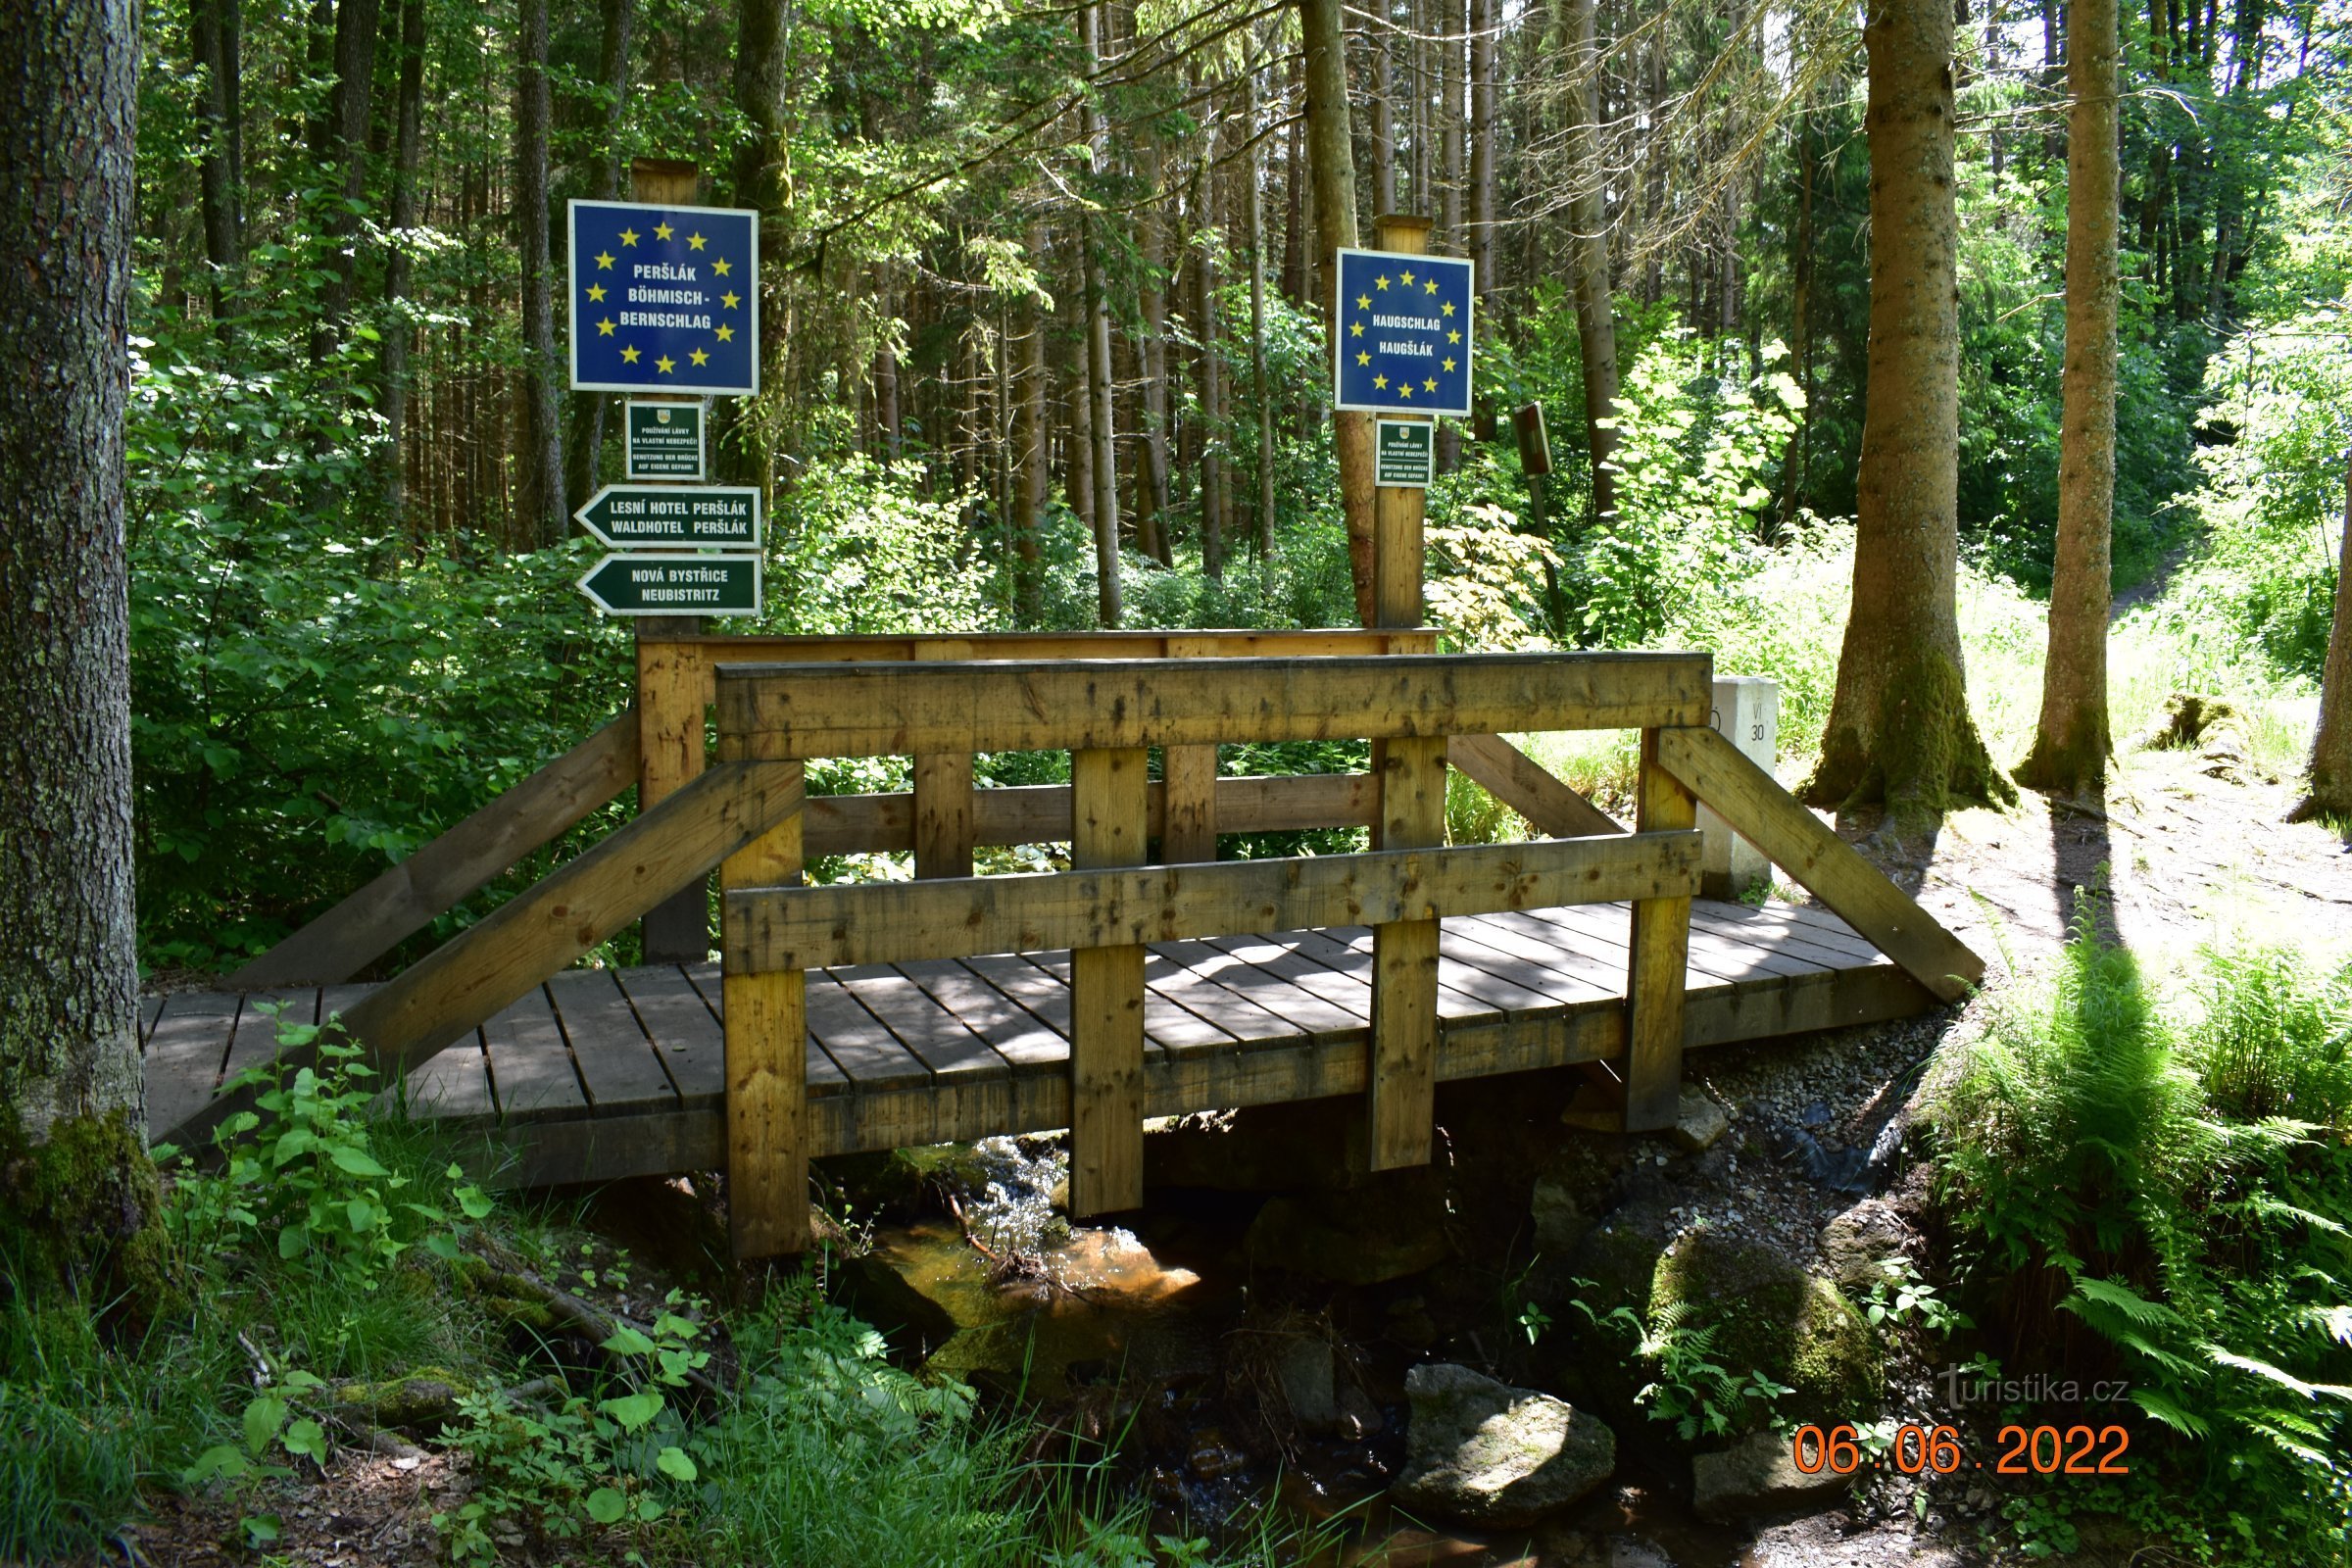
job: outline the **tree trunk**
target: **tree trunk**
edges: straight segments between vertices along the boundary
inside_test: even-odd
[[[1348,122],[1341,0],[1298,0],[1305,64],[1307,131],[1319,251],[1327,271],[1321,294],[1328,332],[1340,318],[1333,295],[1339,270],[1330,260],[1337,249],[1358,244],[1354,169]],[[1360,624],[1374,624],[1373,574],[1374,466],[1370,416],[1361,413],[1334,411],[1334,445],[1339,470],[1354,595]]]
[[[548,0],[519,0],[515,90],[516,225],[520,259],[520,287],[524,363],[516,386],[521,439],[517,459],[517,519],[523,536],[545,547],[561,543],[568,530],[569,510],[565,504],[561,411],[565,374],[556,336],[554,311],[555,282],[549,245],[549,171],[551,105],[548,75]]]
[[[189,26],[192,61],[201,74],[195,111],[205,132],[199,171],[200,196],[210,280],[210,303],[215,321],[225,324],[237,311],[236,293],[243,259],[243,169],[242,160],[241,20],[239,0],[192,0]]]
[[[789,144],[796,82],[785,0],[741,0],[731,95],[745,130],[732,159],[730,181],[736,206],[758,212],[761,256],[780,252],[791,229],[795,193]],[[773,420],[753,417],[754,399],[715,399],[715,408],[726,411],[718,472],[729,482],[767,487],[777,472]],[[746,292],[758,291],[760,382],[763,388],[787,388],[787,358],[794,344],[793,314],[798,291],[770,288],[762,277],[747,281]]]
[[[1282,101],[1289,122],[1287,130],[1284,199],[1284,247],[1281,268],[1281,288],[1293,306],[1304,311],[1308,302],[1305,204],[1306,174],[1305,146],[1305,120],[1302,100],[1300,56],[1293,54],[1289,70],[1288,86]]]
[[[1216,297],[1217,277],[1213,258],[1216,239],[1213,122],[1207,127],[1200,178],[1200,198],[1197,208],[1203,239],[1197,253],[1195,325],[1200,339],[1200,395],[1202,452],[1200,466],[1200,545],[1204,576],[1221,579],[1226,550],[1226,524],[1230,511],[1229,444],[1224,392],[1225,384]]]
[[[317,168],[327,168],[333,151],[332,78],[335,71],[336,32],[334,0],[313,0],[305,25],[306,77],[311,84],[327,83],[327,89],[312,100],[313,107],[304,126],[305,143]]]
[[[1442,0],[1436,81],[1437,128],[1440,149],[1438,227],[1431,246],[1440,254],[1453,254],[1463,246],[1463,134],[1464,40],[1455,34],[1464,24],[1464,0]],[[1461,465],[1461,433],[1458,419],[1438,420],[1435,461],[1439,473],[1456,471]]]
[[[2352,818],[2352,459],[2346,461],[2346,502],[2339,549],[2330,636],[2323,671],[2320,706],[2309,768],[2308,791],[2289,819],[2304,820],[2325,816]]]
[[[1495,34],[1497,10],[1495,0],[1469,0],[1469,97],[1470,107],[1466,250],[1474,265],[1474,287],[1483,330],[1496,280],[1494,270],[1497,254],[1494,230],[1496,213],[1495,143],[1497,109]]]
[[[1968,711],[1956,612],[1958,350],[1951,6],[1948,0],[1873,0],[1865,29],[1868,69],[1867,131],[1871,163],[1871,293],[1867,407],[1861,451],[1854,592],[1821,760],[1803,795],[1816,804],[1853,806],[1884,801],[1897,822],[1917,821],[1960,799],[2011,798],[2014,792],[1990,762]]]
[[[1039,522],[1048,495],[1051,436],[1048,416],[1048,378],[1046,343],[1051,321],[1042,304],[1033,301],[1025,307],[1027,329],[1020,348],[1021,371],[1014,434],[1015,482],[1012,514],[1016,614],[1023,625],[1034,625],[1039,615],[1041,588]],[[1046,230],[1043,221],[1033,217],[1027,228],[1026,249],[1031,266],[1043,271],[1046,260]]]
[[[328,212],[323,230],[330,242],[327,262],[329,274],[320,332],[313,333],[313,357],[322,359],[340,339],[354,296],[359,233],[359,208],[366,196],[367,154],[374,60],[380,18],[380,0],[340,0],[335,9],[333,32],[334,84],[328,100],[328,145],[342,201]]]
[[[1250,270],[1251,337],[1250,348],[1251,388],[1255,408],[1257,495],[1254,542],[1261,562],[1270,558],[1273,550],[1275,501],[1274,421],[1266,353],[1267,298],[1263,198],[1266,163],[1262,149],[1253,140],[1250,166],[1247,216]],[[1254,67],[1244,69],[1246,125],[1256,127],[1258,104]]]
[[[615,200],[620,190],[619,133],[627,99],[635,0],[601,0],[601,24],[597,81],[610,96],[600,120],[600,138],[588,191],[594,200]],[[598,488],[607,414],[612,395],[601,393],[575,393],[570,396],[570,421],[565,446],[567,494],[585,500]]]
[[[1094,445],[1092,431],[1092,402],[1087,366],[1090,353],[1083,283],[1072,302],[1074,307],[1066,331],[1071,353],[1067,373],[1065,465],[1065,500],[1091,536],[1094,524]],[[1081,224],[1076,243],[1083,249],[1085,241]]]
[[[412,266],[407,251],[407,232],[416,226],[425,36],[424,0],[400,0],[400,54],[395,100],[394,168],[390,220],[395,238],[389,249],[385,285],[387,316],[381,346],[381,407],[385,422],[382,487],[387,516],[398,526],[407,506],[406,456],[412,329],[402,309],[409,293]]]
[[[1165,518],[1170,500],[1168,428],[1169,422],[1168,388],[1165,220],[1157,202],[1136,214],[1142,270],[1138,296],[1144,330],[1138,348],[1144,431],[1136,507],[1139,546],[1164,565],[1172,564]],[[1157,191],[1163,159],[1156,141],[1147,148],[1145,167],[1149,187]]]
[[[872,375],[874,413],[877,429],[875,445],[885,465],[895,464],[903,454],[902,391],[895,346],[899,325],[887,264],[877,268],[876,298],[880,340],[876,348]]]
[[[1799,110],[1796,124],[1799,198],[1789,259],[1791,282],[1791,347],[1796,376],[1803,394],[1803,406],[1786,452],[1780,517],[1783,529],[1792,526],[1809,489],[1809,440],[1815,414],[1813,368],[1812,296],[1814,273],[1814,199],[1819,168],[1810,93]]]
[[[1606,175],[1600,165],[1593,95],[1599,63],[1594,41],[1593,0],[1564,0],[1568,85],[1565,105],[1567,149],[1574,182],[1570,201],[1571,264],[1579,332],[1587,434],[1592,466],[1594,515],[1605,520],[1616,514],[1615,472],[1610,465],[1618,439],[1613,425],[1619,389],[1609,251],[1603,193]]]
[[[156,1181],[145,1152],[137,1025],[123,432],[134,234],[134,122],[139,42],[135,9],[123,0],[14,0],[0,8],[0,58],[13,62],[0,88],[0,328],[14,349],[0,374],[0,715],[10,742],[0,749],[0,1234],[18,1294],[75,1287],[95,1308],[129,1291],[133,1309],[163,1284]]]
[[[1094,521],[1098,560],[1098,615],[1103,627],[1119,626],[1124,609],[1119,569],[1120,552],[1119,485],[1116,455],[1116,404],[1112,363],[1109,310],[1100,258],[1094,254],[1090,224],[1087,274],[1089,427],[1093,447]]]
[[[1386,22],[1384,0],[1382,20],[1371,26],[1367,40],[1372,56],[1371,130],[1372,191],[1376,216],[1397,211],[1396,154],[1396,126],[1394,98],[1396,69],[1394,32]]]
[[[2118,144],[2119,30],[2116,0],[2071,0],[2068,48],[2070,87],[2069,182],[2059,512],[2042,700],[2035,742],[2017,773],[2021,784],[2065,796],[2096,791],[2104,784],[2111,746],[2107,670],[2117,405],[2120,149]]]

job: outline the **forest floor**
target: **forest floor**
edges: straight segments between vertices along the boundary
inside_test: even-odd
[[[2352,956],[2352,845],[2323,826],[2284,824],[2294,795],[2285,781],[2263,775],[2225,718],[2187,746],[2152,750],[2127,740],[2114,783],[2097,803],[2056,805],[2030,793],[2013,808],[1959,811],[1927,840],[1899,841],[1868,820],[1844,824],[1866,852],[1992,962],[1984,999],[1939,1018],[1710,1053],[1693,1074],[1747,1124],[1815,1126],[1821,1144],[1868,1150],[1915,1099],[1921,1067],[1941,1037],[1982,1027],[1983,1008],[2057,952],[2087,889],[2102,928],[2133,949],[2153,976],[2208,941],[2292,942],[2320,961]],[[2003,1495],[1980,1486],[1952,1486],[1924,1498],[1913,1489],[1875,1481],[1852,1500],[1731,1535],[1614,1527],[1602,1506],[1520,1544],[1405,1533],[1391,1551],[1351,1549],[1346,1564],[1495,1563],[1658,1568],[1955,1567],[2001,1561]],[[259,1554],[231,1544],[254,1501],[156,1494],[153,1517],[126,1535],[140,1561],[161,1564],[298,1564],[308,1568],[407,1568],[442,1560],[430,1515],[464,1498],[463,1465],[443,1452],[410,1448],[378,1453],[347,1446],[307,1476],[269,1484],[283,1537]],[[1853,1194],[1788,1169],[1741,1171],[1736,1158],[1659,1159],[1657,1201],[1807,1251],[1823,1220],[1853,1202]],[[1936,1421],[1932,1354],[1895,1356],[1895,1413]],[[2132,1560],[2138,1543],[2120,1538],[2106,1546],[2088,1527],[2073,1562],[2103,1567]],[[609,1553],[570,1548],[537,1561],[628,1561],[616,1537]],[[1917,1215],[1917,1172],[1888,1196],[1898,1210]],[[1916,1228],[1910,1248],[1938,1263]]]

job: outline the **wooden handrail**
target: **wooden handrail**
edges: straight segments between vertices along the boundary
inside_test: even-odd
[[[1700,727],[1663,732],[1657,748],[1657,761],[1790,877],[1937,997],[1959,1001],[1984,977],[1984,962],[1897,886],[1781,788],[1775,779],[1714,730]]]
[[[721,757],[743,760],[1056,749],[1091,749],[1325,738],[1397,738],[1490,734],[1500,730],[1648,727],[1703,723],[1710,702],[1710,659],[1703,653],[1340,657],[1310,660],[1202,659],[979,662],[953,664],[719,665],[715,675]]]
[[[942,880],[738,890],[726,894],[727,965],[745,973],[1146,943],[1223,935],[1358,925],[1694,893],[1699,873],[1700,835],[1687,831],[1448,848],[1417,848],[1316,857]]]
[[[588,737],[231,974],[226,984],[238,992],[342,982],[509,869],[519,859],[552,842],[637,782],[640,716],[631,707]]]
[[[379,1074],[390,1078],[419,1063],[593,949],[683,886],[698,884],[723,861],[798,811],[802,802],[801,768],[793,763],[718,764],[430,954],[344,1013],[343,1023]],[[252,1101],[250,1091],[219,1095],[199,1112],[161,1136],[182,1146],[203,1137]],[[317,1061],[315,1045],[281,1052],[280,1062],[289,1071]]]

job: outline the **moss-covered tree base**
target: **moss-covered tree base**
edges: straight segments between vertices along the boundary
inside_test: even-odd
[[[2040,734],[2029,754],[2014,772],[2017,785],[2048,795],[2075,797],[2104,790],[2114,750],[2104,722],[2085,722],[2058,740]]]
[[[1835,712],[1815,773],[1797,793],[1806,803],[1845,810],[1882,804],[1898,823],[1934,818],[1960,805],[2013,805],[2017,790],[1991,760],[1969,713],[1961,672],[1955,662],[1935,652],[1922,652],[1892,672],[1882,687],[1875,720],[1866,736],[1845,712]]]
[[[136,1329],[170,1306],[173,1297],[167,1239],[163,1230],[161,1186],[135,1118],[125,1110],[109,1114],[67,1117],[51,1125],[43,1142],[29,1140],[13,1111],[0,1120],[0,1294],[33,1298],[64,1292],[78,1296],[112,1323]]]

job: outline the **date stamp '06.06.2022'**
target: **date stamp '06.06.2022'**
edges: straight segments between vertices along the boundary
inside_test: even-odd
[[[1900,1426],[1881,1452],[1853,1425],[1841,1424],[1826,1428],[1816,1425],[1799,1426],[1791,1436],[1793,1464],[1801,1473],[1845,1475],[1874,1470],[1944,1475],[1967,1469],[2013,1475],[2128,1475],[2129,1433],[2122,1425],[2005,1425],[1997,1430],[1994,1453],[1971,1455],[1962,1434],[1953,1426]]]

